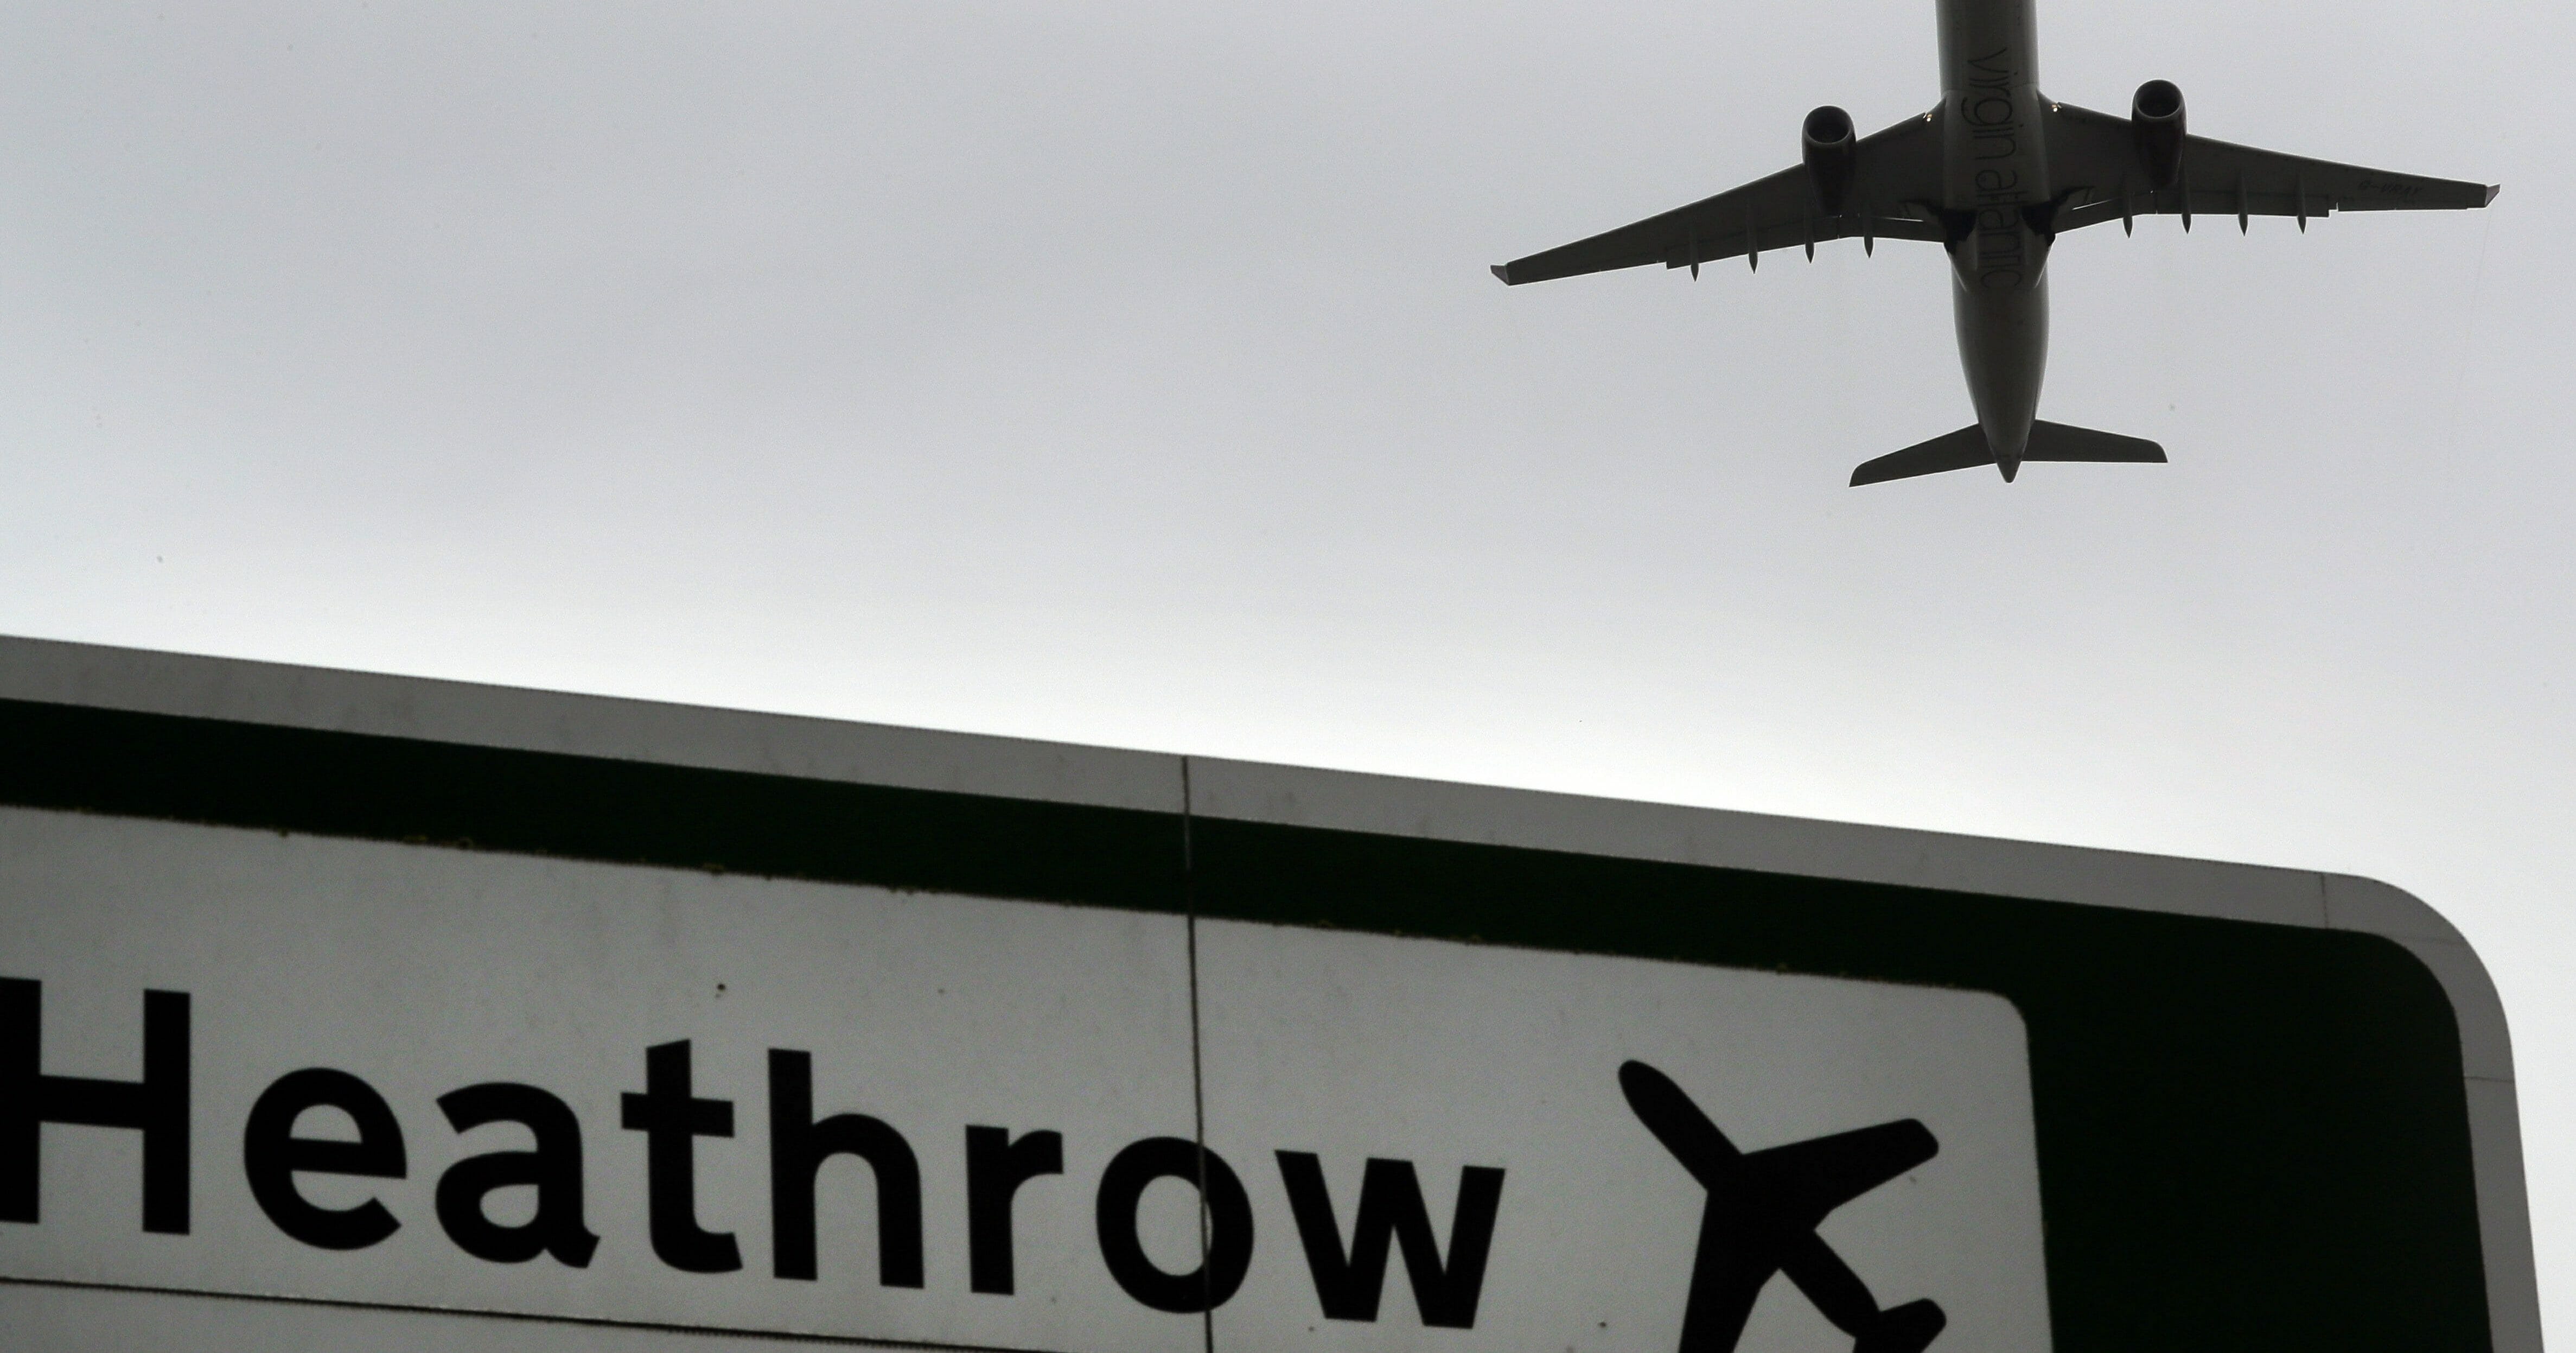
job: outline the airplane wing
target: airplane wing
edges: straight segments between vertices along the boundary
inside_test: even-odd
[[[2052,226],[2058,232],[2139,215],[2170,214],[2245,217],[2260,215],[2296,217],[2301,222],[2336,211],[2479,208],[2491,202],[2499,189],[2485,184],[2415,176],[2262,150],[2193,135],[2183,137],[2178,182],[2162,190],[2148,186],[2138,160],[2129,119],[2057,103],[2046,130],[2052,182],[2063,196]]]
[[[1659,263],[1668,268],[1693,267],[1704,262],[1852,237],[1942,240],[1935,207],[1941,196],[1941,147],[1938,125],[1926,115],[1912,118],[1855,142],[1851,180],[1838,213],[1827,213],[1805,166],[1795,166],[1732,190],[1623,227],[1494,267],[1494,275],[1511,285]]]
[[[1756,1190],[1783,1231],[1810,1232],[1842,1204],[1933,1158],[1939,1150],[1936,1138],[1919,1120],[1905,1119],[1754,1152],[1744,1158],[1742,1169],[1758,1181]]]

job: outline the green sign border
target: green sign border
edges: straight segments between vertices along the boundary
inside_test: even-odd
[[[1994,991],[2014,1001],[2028,1025],[2055,1344],[2069,1353],[2193,1349],[2487,1350],[2491,1339],[2459,1032],[2440,982],[2402,946],[2376,935],[1573,853],[907,788],[20,700],[0,700],[0,803],[150,818],[1457,939]]]

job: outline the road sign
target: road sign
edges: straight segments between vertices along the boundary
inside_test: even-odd
[[[9,639],[0,643],[0,1343],[14,1349],[418,1342],[477,1349],[737,1346],[746,1337],[976,1349],[1554,1350],[2539,1348],[2502,1013],[2467,946],[2423,904],[2381,884],[2336,876]]]

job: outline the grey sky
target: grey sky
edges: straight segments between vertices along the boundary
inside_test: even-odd
[[[1936,101],[1930,3],[1178,6],[512,5],[6,6],[0,31],[0,631],[1356,768],[2344,870],[2411,888],[2456,920],[2486,956],[2514,1019],[2547,1319],[2575,1329],[2576,1153],[2576,933],[2569,514],[2571,129],[2562,106],[2576,17],[2561,7],[2041,3],[2042,83],[2054,97],[2116,112],[2148,77],[2179,82],[2198,133],[2506,187],[2488,213],[2364,216],[2072,234],[2052,261],[2056,342],[2043,416],[2163,440],[2171,466],[2053,466],[1845,489],[1855,462],[1967,423],[1939,251],[1903,242],[1681,276],[1654,269],[1505,290],[1484,266],[1664,209],[1790,163],[1804,111],[1834,101],[1869,131]]]

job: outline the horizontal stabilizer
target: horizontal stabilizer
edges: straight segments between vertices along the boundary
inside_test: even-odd
[[[2163,463],[2168,460],[2162,447],[2153,441],[2044,421],[2035,421],[2021,457],[2008,470],[2026,462]],[[1856,486],[1998,463],[1980,426],[1973,425],[1864,463],[1854,470],[1850,484]]]
[[[1850,485],[1856,486],[1994,464],[1996,459],[1980,426],[1973,425],[1866,462],[1854,470]]]
[[[2022,460],[2031,461],[2118,463],[2165,463],[2168,459],[2162,447],[2153,441],[2044,421],[2034,422]]]

